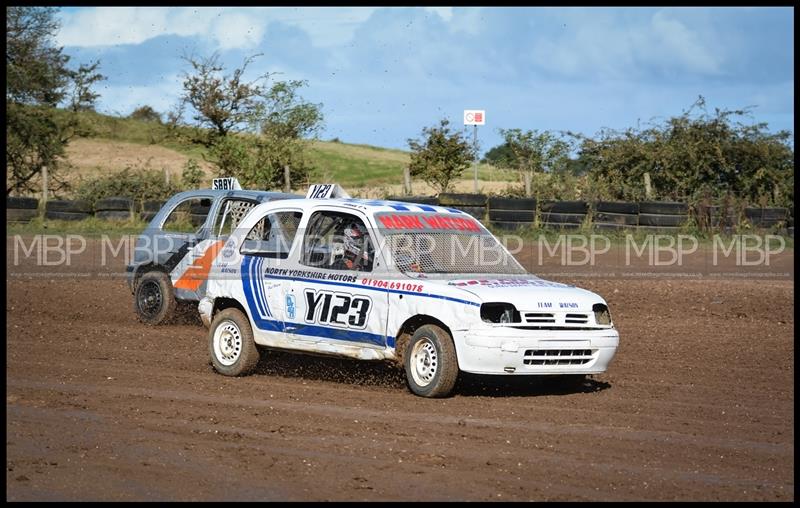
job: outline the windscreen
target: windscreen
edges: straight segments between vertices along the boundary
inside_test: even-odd
[[[447,274],[526,274],[525,270],[503,247],[494,236],[470,216],[439,213],[380,212],[375,214],[376,221],[386,241],[386,248],[391,252],[396,268],[404,273]]]

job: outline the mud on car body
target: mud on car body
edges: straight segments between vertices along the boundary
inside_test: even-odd
[[[411,392],[426,397],[448,396],[460,372],[508,375],[585,375],[605,372],[615,353],[619,338],[605,301],[594,293],[565,284],[546,281],[528,273],[477,220],[459,210],[421,204],[336,198],[291,200],[262,204],[255,207],[232,233],[212,263],[205,295],[199,303],[200,314],[209,331],[209,349],[213,367],[223,375],[243,375],[252,371],[259,360],[258,346],[336,355],[366,360],[388,360],[402,363]]]
[[[246,214],[258,204],[274,200],[299,198],[303,196],[275,192],[244,190],[226,190],[202,189],[178,193],[167,201],[137,238],[134,248],[132,261],[126,268],[128,285],[134,296],[134,310],[141,321],[148,324],[160,324],[172,318],[180,302],[196,304],[204,292],[210,257],[215,245],[224,240]]]

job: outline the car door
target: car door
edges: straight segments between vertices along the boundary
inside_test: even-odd
[[[288,260],[303,213],[297,209],[286,208],[267,212],[247,234],[240,248],[242,259],[241,271],[242,285],[249,313],[257,330],[263,333],[283,333],[285,328],[285,320],[295,318],[296,309],[286,296],[290,291],[291,278],[281,275],[288,270]]]
[[[330,350],[329,346],[339,345],[384,348],[386,344],[386,328],[388,293],[362,284],[362,280],[370,275],[375,259],[373,237],[367,226],[368,222],[364,216],[355,212],[324,208],[312,211],[306,224],[302,242],[296,246],[297,269],[290,271],[291,283],[287,288],[286,301],[292,303],[296,309],[293,318],[286,318],[286,334],[292,334],[292,340],[318,344],[320,350]],[[355,226],[362,234],[359,253],[348,252],[348,240],[353,238],[352,230]],[[358,260],[350,265],[343,261],[344,256]]]
[[[154,249],[158,256],[158,264],[169,270],[177,299],[185,300],[198,300],[198,292],[200,279],[196,269],[190,269],[196,262],[198,257],[197,252],[201,251],[205,252],[209,246],[208,237],[208,231],[205,226],[210,209],[213,202],[213,197],[209,195],[196,195],[183,200],[173,207],[160,226],[160,231],[154,237],[156,242]]]
[[[250,210],[258,204],[257,200],[237,197],[227,197],[216,201],[215,205],[206,209],[195,204],[192,208],[192,226],[198,225],[199,231],[193,241],[186,244],[189,249],[172,271],[173,287],[180,292],[183,299],[199,301],[205,294],[207,287],[207,279],[210,268],[213,261],[222,249],[231,232],[237,228],[239,223]],[[199,212],[205,212],[206,218]]]

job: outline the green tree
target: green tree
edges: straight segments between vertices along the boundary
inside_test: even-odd
[[[281,187],[284,181],[284,168],[289,168],[292,187],[306,182],[311,168],[310,164],[305,157],[309,138],[316,138],[322,127],[323,117],[321,104],[316,104],[305,101],[298,93],[299,88],[307,85],[307,81],[294,80],[275,83],[266,94],[261,122],[261,136],[259,140],[260,162],[267,178],[262,178],[269,187]]]
[[[53,40],[60,26],[55,17],[58,9],[49,7],[14,6],[6,8],[7,20],[7,35],[6,58],[7,83],[6,104],[7,132],[6,142],[7,194],[14,193],[38,192],[40,185],[40,175],[44,167],[48,168],[50,190],[55,194],[67,186],[59,174],[59,163],[63,159],[65,146],[76,135],[89,132],[73,111],[92,107],[98,96],[90,88],[103,77],[97,73],[99,62],[89,65],[81,65],[76,71],[68,67],[69,56],[63,54],[63,48],[56,46]],[[57,110],[57,106],[65,103],[70,108],[66,111]]]
[[[92,88],[97,82],[108,79],[97,71],[101,62],[96,61],[90,64],[81,64],[77,70],[70,70],[68,73],[70,79],[68,83],[68,106],[70,110],[74,112],[83,111],[94,111],[96,102],[100,95],[94,92]]]
[[[20,104],[57,106],[63,98],[68,77],[67,64],[69,57],[62,53],[63,48],[55,46],[53,39],[59,28],[59,24],[55,17],[59,9],[52,7],[8,6],[6,10],[7,18],[6,77],[7,89],[7,102]]]
[[[695,200],[700,196],[719,198],[730,195],[743,199],[752,204],[787,206],[793,206],[794,153],[789,132],[769,133],[766,122],[748,125],[733,119],[749,115],[749,110],[715,110],[713,115],[706,110],[704,98],[700,97],[687,111],[660,124],[654,123],[640,129],[630,128],[622,132],[604,130],[595,138],[575,135],[580,142],[580,158],[588,165],[590,177],[609,185],[617,199],[641,199],[644,195],[644,173],[649,173],[656,199]]]
[[[188,62],[192,70],[184,73],[182,101],[190,105],[194,111],[193,119],[201,127],[209,129],[208,136],[198,140],[207,146],[212,146],[218,138],[224,137],[233,132],[239,132],[252,127],[262,109],[263,97],[265,88],[257,83],[269,78],[269,74],[260,75],[250,82],[245,82],[243,76],[247,68],[258,55],[246,58],[242,66],[234,69],[231,74],[225,74],[225,67],[220,61],[219,54],[215,53],[209,57],[186,56],[182,58]]]
[[[129,118],[145,122],[162,123],[161,114],[149,105],[145,105],[137,108],[127,117]]]
[[[412,176],[418,176],[441,192],[446,192],[454,180],[459,177],[476,157],[475,151],[469,141],[463,137],[461,132],[454,132],[449,129],[449,120],[443,119],[438,126],[422,128],[422,139],[407,139],[411,152],[410,172]]]
[[[498,129],[499,133],[505,140],[505,144],[512,155],[501,160],[501,165],[524,173],[547,172],[557,173],[566,170],[569,160],[570,144],[549,131],[545,131],[540,133],[536,130],[523,131],[519,129]]]
[[[508,167],[513,166],[515,161],[515,156],[509,144],[505,142],[488,150],[481,161],[481,162],[495,165],[495,166]]]
[[[307,102],[298,93],[308,82],[296,80],[275,82],[269,87],[264,82],[271,76],[265,73],[246,83],[243,77],[247,67],[259,54],[247,58],[242,66],[227,74],[217,54],[207,58],[184,58],[191,64],[192,72],[184,75],[182,103],[170,115],[168,125],[173,125],[183,112],[182,105],[187,104],[192,107],[198,127],[196,141],[209,147],[209,160],[216,165],[218,175],[237,177],[243,185],[258,188],[282,188],[284,180],[284,168],[289,168],[292,185],[306,182],[311,167],[305,157],[308,139],[318,134],[323,122],[322,105]]]
[[[185,164],[182,171],[181,184],[184,189],[198,189],[204,175],[204,173],[200,167],[196,160],[189,158]]]

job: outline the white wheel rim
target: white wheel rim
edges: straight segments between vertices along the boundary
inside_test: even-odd
[[[241,353],[242,347],[242,338],[239,328],[236,323],[230,320],[224,320],[215,329],[213,341],[214,352],[217,359],[222,365],[229,366],[234,364],[238,359]]]
[[[423,338],[415,344],[411,353],[410,363],[412,378],[418,386],[424,387],[430,384],[433,380],[438,369],[438,353],[436,348],[432,341],[427,338]]]

